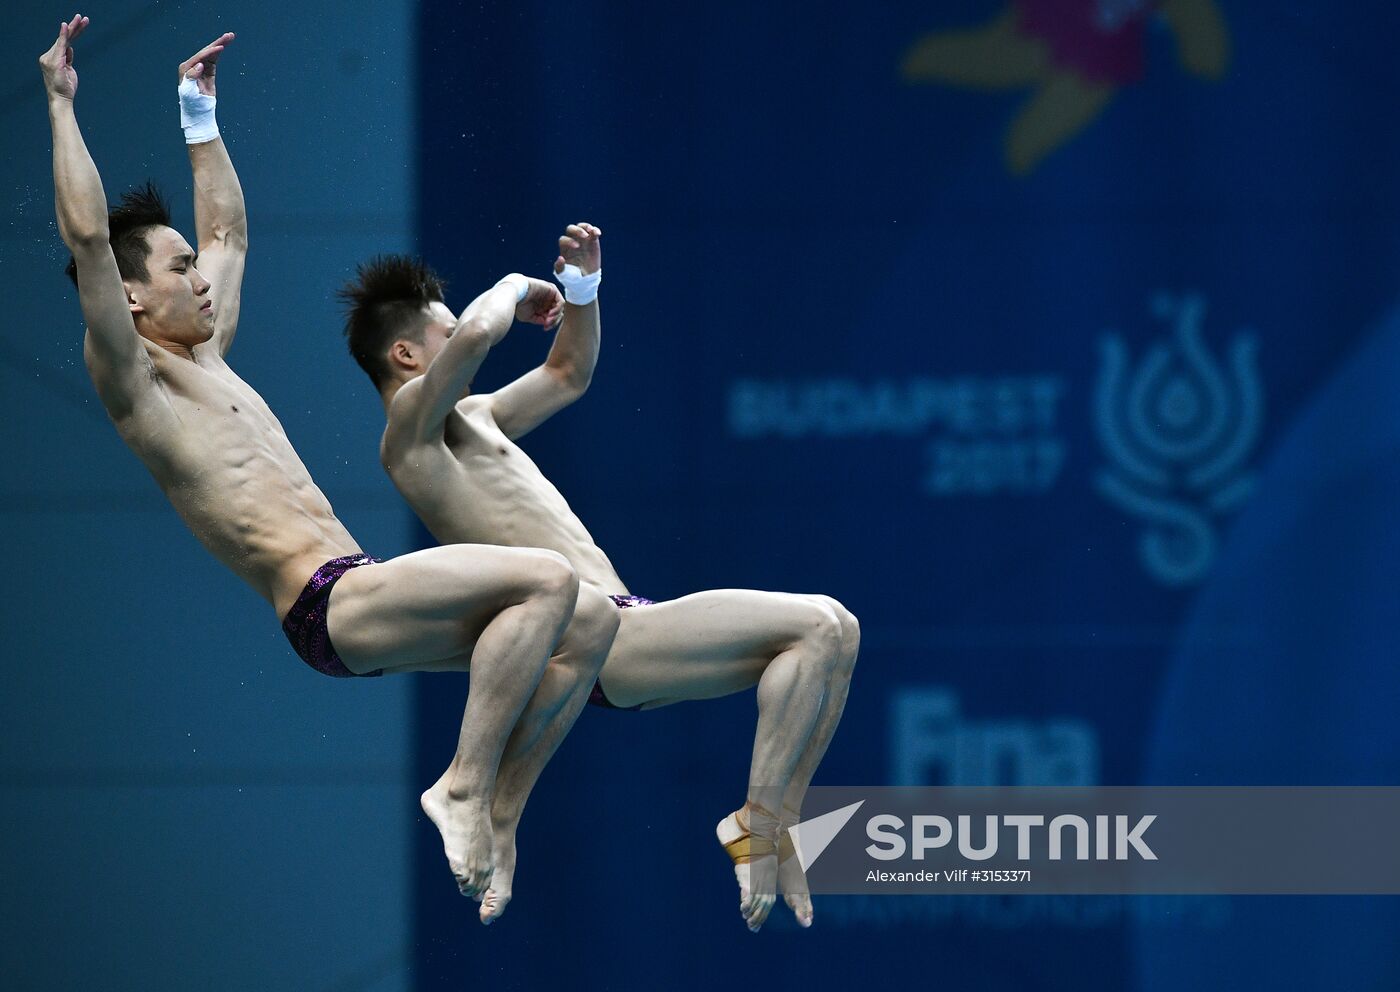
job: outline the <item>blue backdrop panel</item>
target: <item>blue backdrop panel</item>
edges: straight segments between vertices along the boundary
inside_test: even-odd
[[[722,585],[830,593],[861,617],[864,649],[844,721],[818,783],[1384,783],[1395,779],[1393,584],[1396,325],[1382,318],[1396,300],[1398,143],[1390,127],[1396,10],[1370,3],[1343,15],[1194,0],[766,6],[524,3],[476,8],[429,0],[422,5],[420,250],[451,280],[454,310],[510,269],[543,275],[563,225],[583,218],[604,227],[603,348],[591,394],[526,440],[635,592],[661,599]],[[422,988],[448,987],[483,969],[505,986],[709,987],[717,980],[835,984],[893,975],[997,988],[1173,988],[1230,954],[1242,977],[1283,953],[1280,987],[1318,967],[1329,931],[1278,922],[1295,911],[1345,922],[1360,976],[1382,971],[1390,900],[1018,899],[820,899],[816,930],[799,933],[781,906],[758,939],[743,930],[713,822],[741,801],[755,710],[748,695],[634,715],[589,710],[550,767],[525,815],[515,901],[500,924],[483,933],[452,883],[430,824],[421,823],[418,976]],[[423,782],[441,773],[460,717],[460,694],[424,679],[420,701]],[[549,342],[525,327],[494,352],[479,381],[492,389],[540,361]]]

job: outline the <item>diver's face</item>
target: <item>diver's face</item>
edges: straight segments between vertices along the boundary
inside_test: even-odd
[[[416,374],[422,374],[442,350],[452,334],[458,320],[443,302],[432,302],[427,309],[427,321],[423,328],[423,342],[420,346],[421,357],[417,363]]]
[[[130,280],[124,283],[138,332],[158,343],[172,343],[190,347],[211,340],[214,327],[214,312],[209,283],[197,270],[195,252],[180,234],[171,228],[160,226],[147,231],[149,250],[146,262],[149,276],[145,282]]]

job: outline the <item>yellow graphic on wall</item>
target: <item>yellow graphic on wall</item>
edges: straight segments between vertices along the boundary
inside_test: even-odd
[[[1107,107],[1120,89],[1139,80],[1143,74],[1146,30],[1153,17],[1161,19],[1175,38],[1179,62],[1188,73],[1210,80],[1221,79],[1229,63],[1229,35],[1222,13],[1214,0],[1016,0],[991,22],[976,28],[931,34],[913,45],[901,66],[906,80],[993,90],[1030,88],[1033,92],[1010,125],[1004,143],[1008,170],[1021,176],[1030,172],[1047,156],[1085,128]]]

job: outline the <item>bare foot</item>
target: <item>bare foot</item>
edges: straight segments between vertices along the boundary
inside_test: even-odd
[[[481,904],[479,914],[482,924],[488,926],[502,915],[511,899],[513,878],[516,862],[515,835],[499,829],[494,835],[494,867],[489,886],[483,895],[478,897]]]
[[[449,867],[457,881],[459,890],[464,896],[477,897],[486,890],[493,872],[492,835],[488,804],[485,800],[455,799],[449,793],[446,772],[443,777],[421,796],[420,801],[423,809],[441,834]]]
[[[755,813],[746,806],[722,819],[716,827],[716,837],[732,859],[741,895],[740,910],[750,931],[758,933],[776,900],[778,864],[776,850],[777,821],[762,812]]]
[[[783,894],[785,902],[792,911],[800,926],[807,928],[812,925],[814,913],[804,871],[796,854],[790,851],[785,830],[781,839],[780,850],[781,852],[777,870],[777,880],[779,891]],[[783,859],[784,854],[789,856]]]
[[[796,808],[785,799],[782,804],[780,821],[778,881],[779,890],[802,928],[808,928],[812,925],[814,914],[804,870],[795,850],[788,830],[800,821],[800,800]]]

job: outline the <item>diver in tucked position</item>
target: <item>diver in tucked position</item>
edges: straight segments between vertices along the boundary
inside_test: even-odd
[[[494,547],[441,547],[382,562],[365,554],[335,516],[265,402],[224,360],[238,323],[247,234],[242,190],[214,121],[215,69],[233,34],[225,34],[179,66],[181,116],[194,174],[197,250],[171,227],[167,207],[150,185],[129,195],[109,214],[101,181],[77,125],[72,43],[89,23],[76,14],[39,60],[48,96],[57,218],[86,324],[84,360],[107,414],[202,545],[272,604],[296,652],[316,671],[340,677],[471,669],[471,682],[455,756],[426,809],[442,834],[447,861],[465,895],[483,894],[495,868],[490,807],[499,788],[515,794],[521,761],[536,774],[585,703],[617,624],[615,607],[600,594],[580,591],[574,569],[555,551]],[[553,285],[535,279],[514,313],[549,326],[564,303]]]
[[[599,705],[631,710],[730,694],[757,685],[758,717],[745,804],[718,823],[717,835],[734,862],[741,891],[741,911],[752,931],[762,926],[780,890],[803,927],[814,919],[806,880],[786,830],[797,821],[803,796],[840,720],[860,642],[856,618],[831,597],[733,589],[705,591],[660,604],[632,595],[562,496],[514,441],[578,398],[588,388],[599,352],[600,326],[597,287],[601,279],[600,229],[583,222],[566,228],[553,269],[567,292],[562,321],[545,363],[491,394],[472,394],[470,383],[492,347],[503,338],[528,287],[520,275],[507,276],[455,316],[444,303],[440,279],[418,260],[383,255],[360,267],[356,280],[341,291],[349,310],[346,331],[351,351],[379,390],[388,417],[380,457],[393,482],[437,539],[545,547],[567,556],[585,588],[605,592],[621,609],[621,621],[591,701]],[[497,838],[509,836],[510,800],[524,804],[529,785],[515,795],[498,794]],[[493,893],[509,898],[508,856],[498,858]]]

